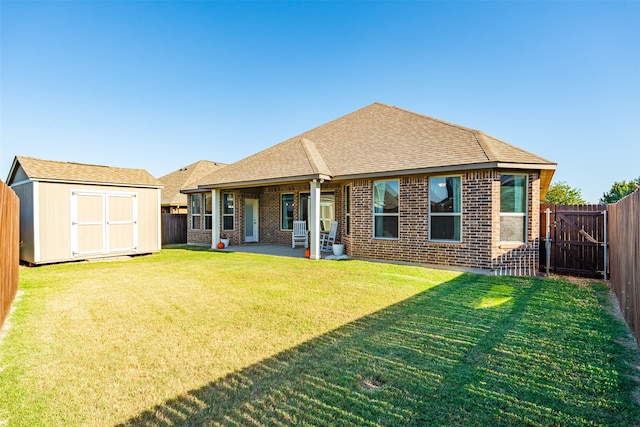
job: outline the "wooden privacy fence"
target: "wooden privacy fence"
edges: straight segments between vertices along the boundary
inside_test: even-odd
[[[606,258],[607,250],[606,244],[607,238],[606,217],[607,205],[567,205],[541,204],[540,209],[540,270],[545,272],[547,252],[545,244],[547,229],[547,219],[546,210],[550,208],[549,229],[551,238],[550,259],[550,272],[599,278],[604,278],[607,268],[607,262]]]
[[[640,343],[640,189],[614,204],[608,205],[610,254],[610,281],[611,287],[617,298],[623,315],[637,342]]]
[[[19,250],[20,246],[19,227],[19,198],[10,187],[0,181],[0,328],[9,314],[11,305],[18,289],[19,269]]]
[[[161,219],[162,225],[162,245],[175,244],[182,244],[187,243],[187,214],[178,214],[162,213]]]

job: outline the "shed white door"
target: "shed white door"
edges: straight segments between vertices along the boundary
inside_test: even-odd
[[[103,192],[91,192],[71,191],[71,242],[72,256],[100,255],[127,252],[136,252],[138,244],[138,214],[137,199],[135,193]]]

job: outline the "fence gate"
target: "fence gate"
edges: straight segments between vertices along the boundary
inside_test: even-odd
[[[546,248],[543,242],[547,234],[547,208],[551,209],[549,227],[551,239],[550,256],[550,272],[557,274],[574,275],[598,278],[607,277],[607,254],[606,205],[565,205],[541,204],[540,209],[540,271],[546,271]]]

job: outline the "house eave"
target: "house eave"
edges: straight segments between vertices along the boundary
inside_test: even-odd
[[[310,175],[306,175],[290,177],[271,178],[260,180],[240,181],[224,183],[208,184],[200,185],[195,189],[181,190],[181,192],[187,194],[200,192],[204,190],[232,188],[239,188],[262,187],[281,184],[288,184],[305,183],[314,180],[320,180],[329,181],[333,179],[331,176],[323,174],[312,174]]]
[[[366,179],[379,178],[393,176],[416,175],[428,175],[444,173],[483,169],[515,169],[538,170],[548,169],[555,170],[556,164],[534,164],[516,163],[494,162],[487,162],[483,163],[479,163],[455,165],[450,165],[438,167],[398,170],[393,170],[359,174],[338,175],[333,178],[334,181],[345,181],[357,179]]]
[[[497,168],[504,169],[516,169],[539,170],[555,170],[557,165],[558,164],[552,163],[546,163],[548,164],[540,163],[517,163],[497,162]]]
[[[199,185],[198,188],[180,190],[183,194],[197,193],[206,190],[232,188],[240,188],[261,187],[282,184],[296,184],[310,181],[314,179],[329,181],[346,181],[358,179],[371,179],[394,176],[417,175],[428,175],[451,172],[456,172],[483,169],[512,169],[535,170],[546,170],[551,172],[555,170],[557,164],[531,163],[486,162],[482,163],[464,164],[425,168],[383,171],[367,173],[338,175],[332,177],[324,174],[310,175],[291,177],[272,178],[259,180],[241,181]]]

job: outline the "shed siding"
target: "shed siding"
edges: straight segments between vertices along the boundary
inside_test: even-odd
[[[43,182],[39,184],[39,232],[40,250],[39,263],[55,262],[70,259],[71,255],[70,193],[69,185]]]
[[[129,193],[137,193],[138,205],[138,253],[149,253],[159,250],[158,243],[158,229],[159,217],[157,189],[108,186],[82,185],[59,183],[43,183],[39,183],[40,254],[38,263],[47,263],[65,261],[73,259],[72,255],[71,228],[71,190],[77,191]],[[95,211],[96,206],[85,206],[86,202],[78,205],[80,217],[86,220],[100,217]],[[114,226],[112,248],[129,243],[122,233],[124,226]],[[95,249],[96,245],[102,243],[94,241],[87,237],[79,242],[81,251]],[[111,213],[119,215],[126,206],[114,206]]]
[[[33,194],[33,182],[17,185],[11,187],[18,196],[20,200],[20,259],[31,263],[35,263],[34,245]]]
[[[139,253],[150,253],[160,250],[161,241],[160,238],[160,192],[156,189],[149,188],[147,189],[138,189],[138,216],[139,226],[138,231],[139,233],[138,248]]]
[[[18,166],[14,175],[14,177],[12,180],[12,182],[18,183],[29,180],[28,176],[25,174],[24,169],[20,166]]]

